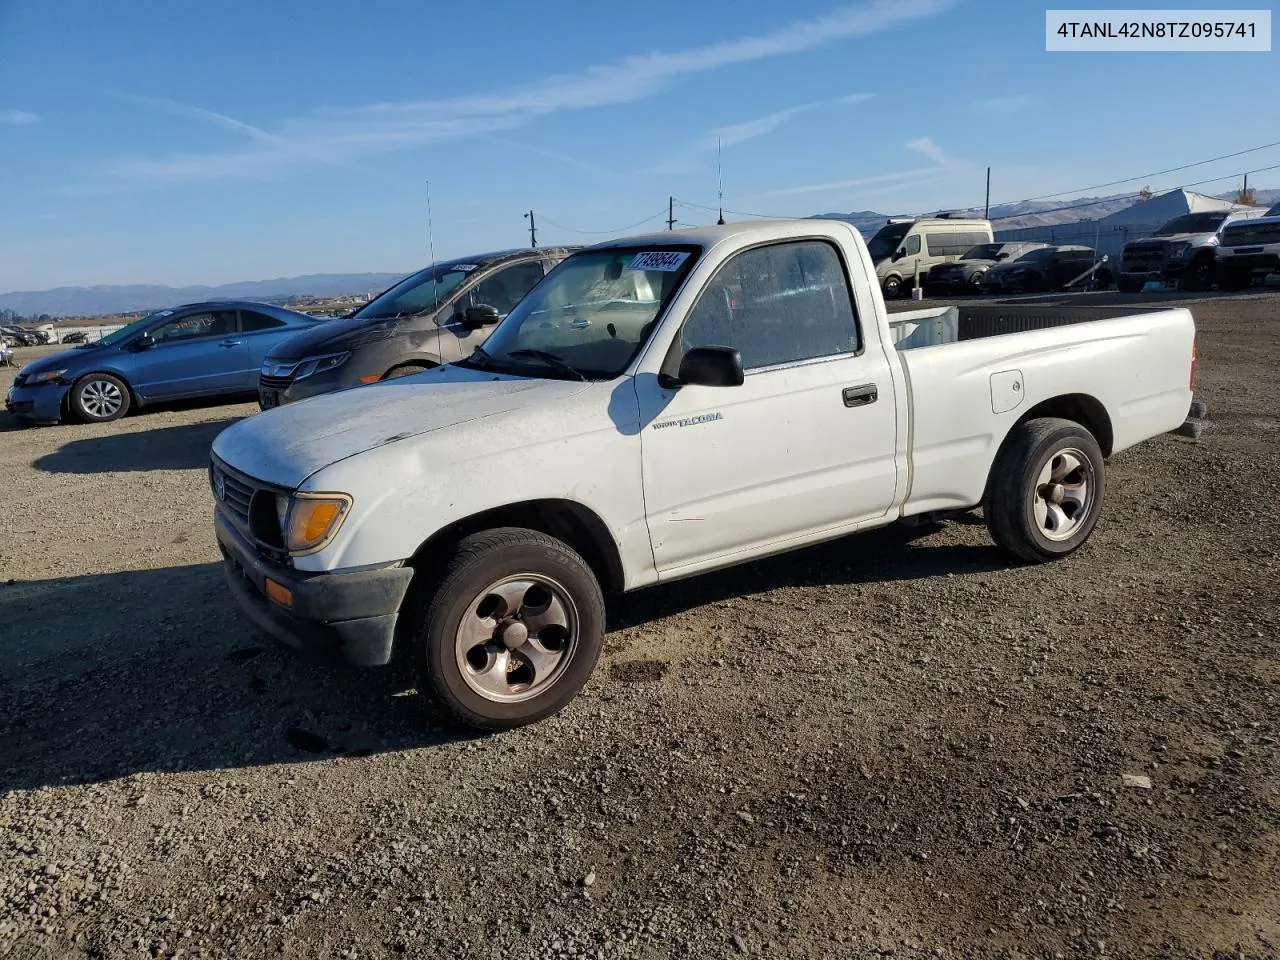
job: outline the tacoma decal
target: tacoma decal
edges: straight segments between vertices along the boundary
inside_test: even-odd
[[[714,421],[722,420],[724,416],[719,412],[715,412],[682,419],[672,420],[653,424],[653,429],[661,429],[673,426],[677,426],[682,428]]]

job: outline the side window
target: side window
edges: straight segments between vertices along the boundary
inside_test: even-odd
[[[682,348],[712,345],[729,346],[739,350],[745,370],[822,357],[856,352],[860,345],[856,319],[847,280],[837,252],[831,244],[821,241],[801,241],[768,246],[739,253],[722,266],[703,292],[681,330]]]
[[[215,311],[188,315],[172,320],[151,332],[152,339],[158,343],[169,343],[213,336],[229,336],[236,332],[236,311]]]
[[[254,332],[272,329],[285,326],[285,321],[256,312],[241,310],[240,315],[241,332]]]
[[[921,249],[921,236],[914,234],[907,237],[904,248],[907,255],[916,255],[920,253]]]
[[[496,307],[500,316],[505,317],[516,305],[543,277],[543,268],[541,260],[515,264],[500,270],[491,276],[483,280],[470,292],[470,305],[479,305],[484,304]]]

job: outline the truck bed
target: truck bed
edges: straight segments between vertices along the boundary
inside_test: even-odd
[[[1073,325],[1163,312],[1168,307],[1082,306],[1061,307],[1038,305],[960,305],[890,314],[889,323],[897,350],[906,350]]]

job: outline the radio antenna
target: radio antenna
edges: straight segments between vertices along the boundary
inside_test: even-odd
[[[429,262],[434,269],[435,260],[434,253],[433,232],[432,211],[430,195],[430,183],[428,178],[426,181],[426,196],[428,220]],[[433,276],[433,307],[438,305],[438,281]]]
[[[723,185],[721,159],[721,138],[717,136],[717,168],[718,190],[719,215],[718,224],[723,226],[725,223],[723,212]]]

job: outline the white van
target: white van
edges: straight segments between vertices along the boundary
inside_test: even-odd
[[[994,242],[991,226],[988,220],[943,217],[929,218],[892,218],[867,242],[868,250],[876,267],[876,274],[886,299],[893,299],[901,296],[914,285],[917,268],[922,287],[932,266],[957,260],[973,247]]]

